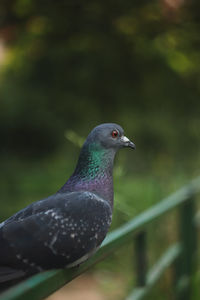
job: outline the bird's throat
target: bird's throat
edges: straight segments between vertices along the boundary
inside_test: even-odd
[[[100,176],[100,177],[107,173],[111,175],[112,175],[113,163],[114,157],[114,153],[110,151],[107,149],[100,149],[96,148],[98,149],[83,149],[83,150],[80,155],[79,159],[75,172],[77,175],[78,173],[81,178],[85,178],[86,180],[90,180],[95,179],[95,178]]]
[[[60,191],[88,191],[93,192],[97,194],[106,200],[108,200],[112,206],[113,198],[113,184],[112,175],[115,152],[109,149],[102,149],[97,147],[93,147],[83,147],[81,151],[80,155],[75,171]]]

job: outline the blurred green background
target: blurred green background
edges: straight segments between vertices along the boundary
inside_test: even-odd
[[[123,150],[117,156],[114,173],[115,183],[115,208],[112,228],[115,228],[177,189],[199,174],[200,156],[200,21],[199,15],[200,2],[192,0],[154,0],[150,1],[136,0],[118,1],[38,0],[1,0],[0,5],[0,134],[1,138],[0,157],[0,221],[26,205],[54,193],[60,188],[74,169],[82,141],[94,126],[104,122],[117,122],[123,127],[127,136],[135,142],[137,148],[135,152]],[[128,248],[126,247],[93,269],[88,276],[96,276],[104,294],[103,299],[122,299],[134,282],[131,266],[131,259],[126,254]],[[176,215],[151,226],[149,230],[149,261],[154,261],[163,249],[175,236]],[[148,299],[172,299],[169,293],[170,272]],[[121,283],[120,292],[116,292],[116,280]],[[195,276],[195,282],[200,280],[200,271]],[[194,289],[194,299],[197,299],[197,290]]]

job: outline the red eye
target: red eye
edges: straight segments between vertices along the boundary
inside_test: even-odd
[[[113,130],[111,134],[113,138],[117,138],[119,133],[118,132],[117,130]]]

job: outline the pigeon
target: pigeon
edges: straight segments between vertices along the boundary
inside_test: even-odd
[[[109,229],[111,223],[113,207],[113,179],[112,174],[114,158],[118,149],[125,147],[130,147],[135,149],[135,144],[128,139],[124,134],[122,127],[113,123],[106,123],[98,126],[93,129],[88,136],[81,150],[77,165],[73,174],[63,186],[55,194],[44,199],[33,203],[18,212],[0,224],[0,284],[15,280],[26,278],[40,272],[47,270],[61,268],[69,268],[78,266],[85,261],[98,250]]]

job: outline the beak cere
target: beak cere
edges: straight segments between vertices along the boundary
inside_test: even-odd
[[[129,147],[133,149],[136,149],[136,147],[134,143],[129,140],[126,136],[122,136],[121,139],[122,142],[125,147]]]

